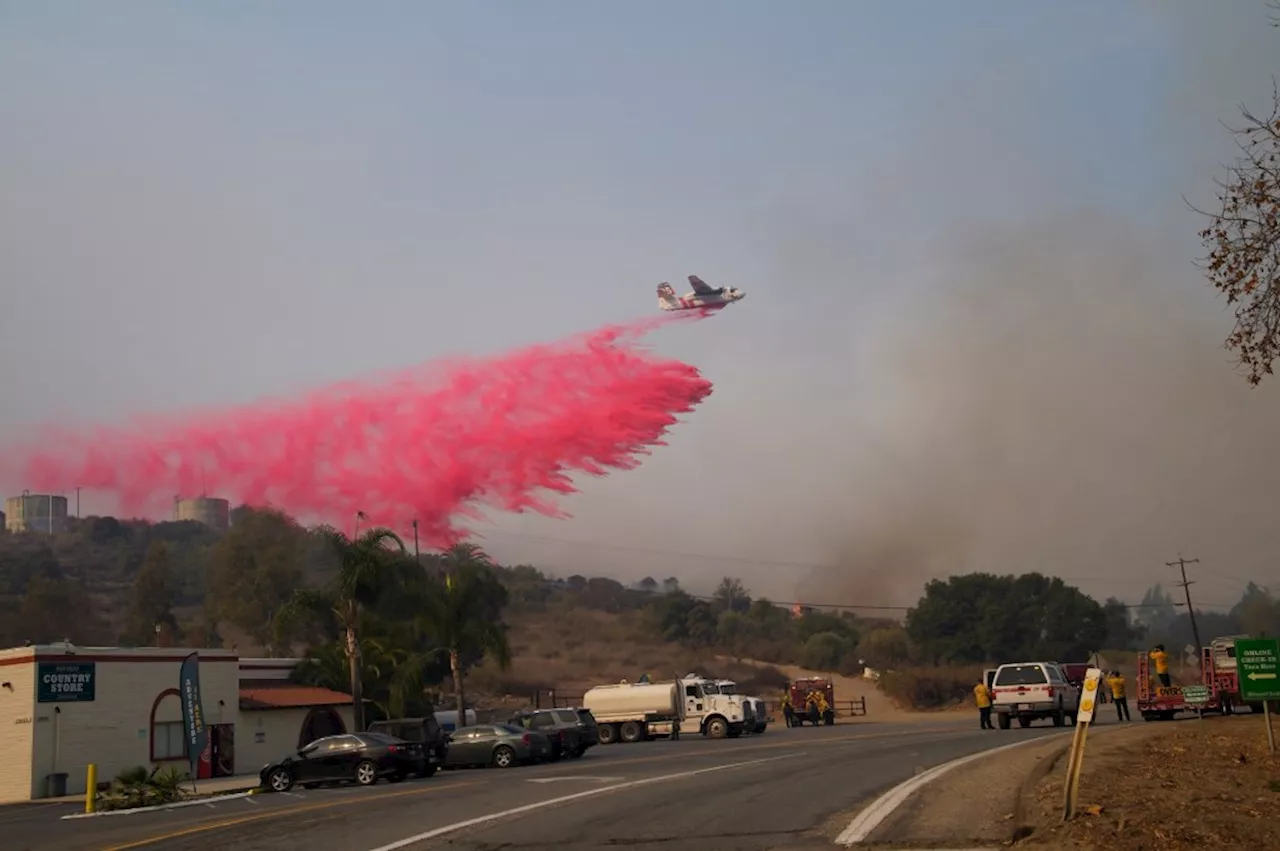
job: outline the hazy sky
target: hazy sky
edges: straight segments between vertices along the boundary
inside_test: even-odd
[[[1242,100],[1265,107],[1280,40],[1255,0],[1090,2],[588,2],[0,2],[0,355],[7,366],[0,435],[21,436],[45,421],[117,421],[137,412],[245,402],[452,353],[488,353],[654,312],[654,284],[692,274],[748,290],[749,298],[712,321],[654,334],[653,346],[702,367],[717,391],[641,469],[586,483],[570,521],[502,517],[485,542],[500,557],[628,579],[677,574],[699,589],[731,573],[762,594],[850,603],[911,603],[923,579],[956,570],[1045,570],[1076,579],[1089,593],[1136,598],[1179,552],[1204,559],[1196,590],[1207,602],[1234,602],[1246,577],[1279,582],[1271,487],[1280,459],[1266,450],[1280,421],[1277,386],[1249,390],[1219,346],[1231,320],[1191,264],[1200,249],[1182,194],[1209,204],[1212,178],[1233,149],[1222,126]],[[85,511],[111,510],[108,498],[86,494]]]

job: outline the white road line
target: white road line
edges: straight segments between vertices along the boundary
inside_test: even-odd
[[[493,813],[433,829],[371,850],[376,851],[396,851],[411,845],[471,827],[584,798],[656,783],[672,781],[705,774],[787,759],[792,759],[805,754],[801,752],[704,768],[626,782],[576,793]]]
[[[96,811],[92,813],[77,813],[61,816],[62,820],[110,816],[118,816],[175,809],[196,806],[213,806],[208,798],[201,798],[192,800],[149,806],[117,810]],[[218,802],[239,798],[246,798],[252,793],[246,792],[216,796]]]
[[[600,776],[579,775],[575,776],[557,776],[541,778],[530,778],[526,782],[543,784],[550,783],[570,781],[609,782],[616,782],[625,780],[625,778],[620,776]]]
[[[859,813],[836,839],[836,844],[849,846],[861,843],[886,819],[909,799],[914,792],[946,773],[972,761],[1008,750],[1036,743],[1043,743],[1071,731],[1067,730],[1062,733],[1040,736],[985,750],[939,765],[892,788]]]

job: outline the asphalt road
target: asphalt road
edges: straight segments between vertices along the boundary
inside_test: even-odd
[[[1026,729],[981,731],[968,713],[961,719],[905,724],[862,722],[824,728],[771,726],[763,736],[717,741],[698,738],[597,747],[580,760],[539,766],[441,772],[432,778],[363,788],[344,787],[244,797],[164,811],[63,820],[75,807],[36,803],[0,809],[0,844],[8,851],[120,851],[133,848],[172,851],[383,851],[446,848],[479,851],[545,849],[564,851],[622,847],[668,851],[761,851],[827,847],[859,807],[876,794],[926,768],[987,748],[1065,731],[1039,725]]]

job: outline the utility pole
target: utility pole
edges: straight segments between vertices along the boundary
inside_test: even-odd
[[[1182,580],[1180,584],[1184,591],[1189,616],[1197,649],[1197,662],[1199,667],[1201,660],[1201,656],[1203,645],[1200,638],[1189,591],[1189,587],[1192,582],[1187,579],[1185,568],[1186,564],[1195,564],[1201,561],[1197,558],[1189,560],[1182,558],[1180,554],[1178,560],[1165,563],[1168,567],[1178,566],[1181,572]]]
[[[420,568],[421,565],[420,558],[419,543],[418,520],[415,518],[412,523],[414,535],[414,541],[415,561]]]

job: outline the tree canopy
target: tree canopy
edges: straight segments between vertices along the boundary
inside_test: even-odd
[[[1205,213],[1210,222],[1199,232],[1207,253],[1200,262],[1211,284],[1234,307],[1236,324],[1225,345],[1236,353],[1250,383],[1257,385],[1264,376],[1271,375],[1280,342],[1280,91],[1273,80],[1272,102],[1266,112],[1256,113],[1242,106],[1242,123],[1230,129],[1239,153],[1219,183],[1217,212]]]
[[[1107,616],[1101,604],[1060,580],[1033,573],[1017,576],[976,573],[928,582],[923,599],[907,614],[906,625],[908,635],[934,663],[992,663],[1013,660],[1046,659],[1060,661],[1082,661],[1103,646],[1107,630]]]

